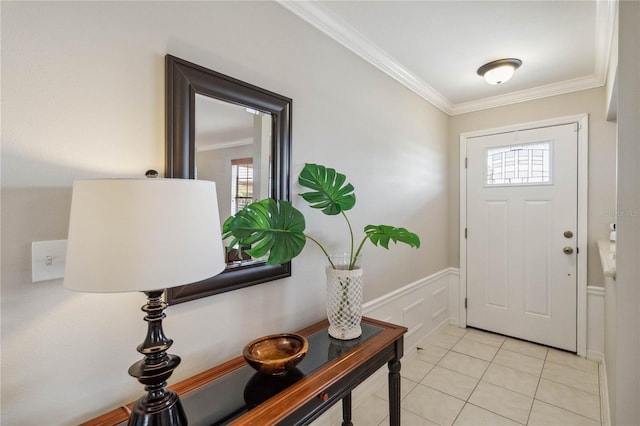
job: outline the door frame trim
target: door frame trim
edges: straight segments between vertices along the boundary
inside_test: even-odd
[[[459,137],[459,180],[460,194],[459,207],[459,248],[460,266],[459,311],[460,327],[466,327],[467,323],[465,300],[467,293],[467,265],[465,229],[467,222],[467,206],[466,199],[467,192],[465,160],[467,156],[466,146],[469,138],[537,128],[576,123],[579,129],[578,134],[578,213],[577,246],[579,253],[577,257],[577,288],[576,303],[577,314],[576,347],[578,356],[586,356],[587,348],[587,263],[588,255],[588,187],[588,113],[550,119],[462,133]]]

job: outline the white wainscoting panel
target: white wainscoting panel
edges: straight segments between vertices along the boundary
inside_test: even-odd
[[[460,326],[462,322],[460,317],[462,308],[464,311],[464,306],[459,305],[461,300],[460,293],[462,291],[460,287],[460,270],[457,268],[449,268],[448,279],[449,277],[449,324],[457,326]]]
[[[408,355],[414,352],[419,342],[440,328],[450,323],[457,324],[457,305],[459,273],[457,268],[448,268],[405,286],[388,294],[364,304],[363,311],[365,316],[405,326],[409,329],[405,337],[405,354]],[[452,313],[452,303],[454,308]]]

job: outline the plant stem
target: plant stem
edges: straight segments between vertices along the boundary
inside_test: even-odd
[[[364,245],[368,238],[368,236],[366,233],[365,236],[359,245],[357,250],[354,256],[354,259],[358,257]]]
[[[334,264],[331,259],[330,256],[326,250],[317,240],[310,236],[306,234],[304,234],[306,238],[310,240],[320,247],[319,248],[322,250],[322,251],[326,257],[330,264],[333,269],[336,269]]]
[[[350,240],[351,244],[350,251],[350,259],[349,270],[353,270],[354,269],[357,256],[354,256],[354,237],[352,227],[350,222],[345,212],[343,211],[341,212],[346,221],[347,222],[350,234]]]

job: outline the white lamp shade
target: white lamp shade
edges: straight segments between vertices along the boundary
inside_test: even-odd
[[[210,181],[185,179],[101,179],[75,181],[73,188],[64,283],[65,288],[87,292],[118,292],[159,290],[195,282],[214,276],[225,268],[224,251],[222,243],[215,183]]]

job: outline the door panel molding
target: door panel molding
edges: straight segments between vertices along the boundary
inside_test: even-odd
[[[525,251],[523,256],[525,281],[524,286],[525,295],[524,306],[524,312],[528,314],[551,318],[551,270],[542,266],[551,263],[550,258],[551,254],[550,246],[551,220],[551,202],[547,200],[525,200],[524,206],[525,210],[524,237],[524,245]],[[530,274],[534,274],[538,277],[534,282],[541,282],[545,283],[543,295],[536,295],[541,290],[529,280]],[[544,219],[543,226],[537,227],[540,219]],[[546,257],[544,262],[536,262],[542,256]],[[531,217],[537,217],[538,221],[530,220]]]
[[[508,275],[508,259],[507,254],[509,251],[507,223],[508,225],[508,201],[490,201],[485,205],[487,222],[485,226],[487,234],[493,235],[491,247],[489,244],[489,239],[485,236],[487,259],[488,265],[483,269],[488,272],[484,280],[485,289],[484,294],[485,300],[485,304],[489,306],[508,309],[508,287],[498,284],[505,282]],[[492,300],[491,296],[500,296]],[[494,270],[494,275],[489,272]]]
[[[464,301],[467,296],[467,265],[465,229],[467,225],[467,190],[465,160],[467,156],[467,140],[473,137],[495,135],[503,133],[575,123],[578,127],[578,204],[577,237],[576,241],[577,257],[577,295],[576,299],[577,317],[576,321],[577,327],[577,355],[586,356],[587,348],[587,312],[586,308],[587,296],[587,254],[588,228],[587,224],[588,202],[588,114],[581,114],[518,124],[463,133],[459,137],[459,150],[460,154],[459,163],[460,201],[459,222],[460,272],[459,305],[459,325],[465,328],[467,324],[467,318]]]

